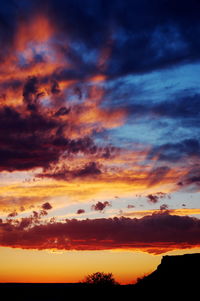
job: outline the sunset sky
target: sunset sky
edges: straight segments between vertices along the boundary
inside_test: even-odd
[[[119,283],[130,283],[154,270],[160,262],[163,255],[200,252],[200,75],[200,2],[196,0],[65,0],[1,0],[0,11],[0,224],[0,282],[79,282],[88,274],[96,271],[111,272]]]

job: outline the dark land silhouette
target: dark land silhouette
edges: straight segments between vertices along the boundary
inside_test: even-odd
[[[134,286],[136,291],[142,294],[145,294],[156,295],[156,292],[162,292],[163,296],[172,296],[175,294],[179,296],[190,296],[190,298],[195,294],[199,294],[200,276],[200,252],[195,254],[190,254],[170,256],[163,256],[161,263],[156,270],[142,279],[139,279],[135,286]]]
[[[64,284],[58,283],[44,283],[40,284],[36,283],[0,283],[0,290],[3,297],[7,299],[33,301],[40,301],[47,300],[49,301],[79,299],[77,298],[92,300],[102,298],[105,300],[117,298],[125,298],[133,300],[139,300],[139,298],[153,298],[157,300],[163,300],[170,297],[172,301],[176,297],[181,298],[185,297],[189,300],[194,297],[199,295],[200,277],[200,253],[196,254],[190,254],[171,256],[163,256],[162,261],[155,271],[141,279],[138,279],[137,284],[121,285],[113,281],[113,283],[100,282],[100,284],[92,283],[87,281],[80,283],[68,283]],[[103,278],[105,275],[103,272],[102,274]]]

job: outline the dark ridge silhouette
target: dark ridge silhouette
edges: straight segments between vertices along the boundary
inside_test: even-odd
[[[162,261],[155,271],[141,279],[140,278],[136,284],[126,285],[120,285],[115,282],[114,285],[106,286],[100,285],[100,286],[85,282],[77,283],[0,283],[0,289],[2,296],[6,296],[9,299],[24,301],[52,301],[67,300],[72,298],[76,300],[81,297],[81,299],[93,300],[97,299],[112,300],[121,298],[131,300],[142,300],[152,298],[155,300],[165,300],[167,299],[174,300],[175,296],[182,300],[179,298],[188,297],[183,300],[190,300],[194,296],[198,296],[200,279],[199,277],[200,269],[200,253],[196,254],[190,254],[171,256],[163,256]]]
[[[195,254],[191,254],[168,256],[163,256],[161,263],[154,272],[143,278],[138,280],[135,286],[136,292],[152,293],[159,289],[160,291],[165,292],[171,294],[175,293],[180,295],[197,293],[200,282],[200,252]]]

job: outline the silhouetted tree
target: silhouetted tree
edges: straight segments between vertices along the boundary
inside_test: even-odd
[[[118,284],[115,280],[112,273],[97,272],[92,274],[91,274],[87,276],[86,277],[84,282],[87,284],[90,284],[98,286],[113,286]]]

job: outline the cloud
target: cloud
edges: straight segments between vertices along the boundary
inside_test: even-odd
[[[8,224],[11,226],[16,227],[20,230],[26,230],[31,227],[33,227],[40,224],[43,218],[48,215],[48,214],[47,210],[50,210],[48,209],[43,209],[39,211],[32,211],[32,214],[28,217],[24,217],[16,219],[8,219],[11,217],[15,217],[19,214],[9,214],[7,219],[6,222]]]
[[[16,217],[18,215],[17,211],[14,211],[8,214],[8,218],[12,217]]]
[[[63,166],[60,169],[56,167],[52,169],[47,169],[47,171],[37,175],[37,177],[46,178],[52,178],[56,180],[72,180],[76,178],[90,178],[95,177],[101,174],[101,172],[99,164],[95,162],[89,162],[80,167],[77,167],[73,169],[69,167]]]
[[[161,182],[167,175],[170,171],[170,168],[167,166],[161,166],[159,167],[153,168],[148,174],[148,178],[149,186],[153,186]]]
[[[158,193],[152,194],[147,195],[147,199],[149,203],[153,203],[154,204],[160,201],[160,199],[166,198],[168,195],[168,199],[170,196],[165,193],[160,192],[156,192]]]
[[[167,204],[163,204],[160,206],[160,210],[167,210],[168,209],[168,205]]]
[[[51,180],[71,181],[71,191],[66,185],[59,189],[58,183],[51,185],[53,197],[68,193],[69,197],[77,198],[95,196],[101,191],[119,189],[118,193],[130,191],[130,187],[138,191],[179,181],[183,185],[177,185],[176,189],[191,185],[199,186],[199,173],[183,159],[193,160],[194,165],[199,158],[200,146],[197,132],[189,133],[191,127],[199,125],[199,93],[184,91],[178,95],[170,95],[170,100],[161,102],[160,96],[155,101],[137,100],[138,86],[147,94],[155,84],[152,79],[142,88],[130,75],[145,73],[197,61],[200,57],[200,46],[196,38],[199,34],[199,4],[195,0],[191,2],[166,0],[164,5],[163,1],[155,0],[150,4],[147,0],[125,1],[84,1],[84,5],[79,1],[64,1],[58,0],[30,1],[25,5],[16,1],[3,1],[0,10],[0,40],[4,46],[0,51],[0,138],[1,142],[0,157],[0,172],[29,171],[33,169],[42,184]],[[131,135],[129,144],[129,129],[123,128],[123,140],[119,139],[117,128],[124,124],[130,122],[137,127],[138,117],[146,122],[147,118],[167,122],[169,118],[177,138],[168,142],[169,137],[162,131],[160,139],[151,139],[154,135],[147,135],[150,143],[142,145],[143,151],[133,153],[127,158],[128,149],[137,147],[138,140],[145,139],[141,136]],[[7,187],[6,192],[16,193],[49,194],[48,188],[36,186],[30,188],[30,193],[27,187],[18,185],[19,190]],[[148,199],[155,204],[160,198],[151,190]],[[108,205],[100,201],[95,205],[100,212]],[[9,215],[15,208],[15,201],[8,201]],[[21,201],[16,200],[17,206],[27,205],[26,200],[22,197]],[[1,206],[6,207],[6,200],[2,198]],[[188,129],[181,137],[178,133],[184,131],[183,127]],[[75,187],[76,182],[80,185],[84,182],[80,189]],[[124,89],[126,81],[128,89]],[[149,152],[146,158],[144,152]],[[120,87],[114,92],[116,86]]]
[[[60,86],[59,88],[59,83],[54,79],[53,81],[52,79],[51,93],[55,95],[59,94],[61,91]],[[65,112],[61,112],[61,115],[65,115],[63,113]],[[65,113],[66,115],[66,110]]]
[[[15,186],[14,191],[15,189],[15,192],[13,191],[10,196],[1,194],[3,195],[0,198],[0,211],[2,212],[6,212],[9,214],[13,212],[17,212],[21,211],[22,212],[26,210],[29,210],[35,206],[37,206],[49,198],[45,196],[34,195],[30,196],[18,195],[16,195],[16,186]],[[29,190],[30,192],[30,187]]]
[[[196,30],[195,21],[197,21],[195,10],[189,8],[189,15],[182,11],[179,15],[174,14],[172,1],[168,1],[167,10],[156,0],[152,6],[145,1],[133,3],[129,0],[124,3],[111,0],[109,4],[104,3],[103,10],[100,0],[94,4],[87,0],[83,7],[79,1],[75,3],[71,0],[67,2],[51,0],[47,2],[29,1],[25,10],[23,5],[17,4],[20,14],[23,18],[19,18],[15,6],[5,4],[8,10],[2,10],[1,18],[7,20],[9,31],[8,36],[5,42],[10,51],[6,51],[2,59],[1,96],[4,101],[0,108],[0,138],[2,142],[2,147],[0,153],[0,171],[28,170],[41,167],[43,170],[39,176],[57,179],[68,179],[82,177],[102,176],[102,165],[98,164],[96,158],[90,158],[84,164],[71,168],[53,168],[61,159],[66,162],[71,154],[79,156],[95,154],[103,159],[109,159],[113,152],[112,147],[97,145],[98,137],[108,129],[116,128],[127,121],[127,116],[135,111],[137,115],[149,112],[155,116],[179,117],[190,118],[198,115],[194,109],[198,104],[199,95],[182,98],[181,101],[149,104],[134,102],[132,110],[125,104],[123,95],[123,104],[113,105],[113,102],[106,100],[106,89],[109,89],[109,80],[123,75],[146,72],[172,66],[178,63],[195,60],[199,55],[198,51],[194,55],[194,35],[187,35],[185,30]],[[159,161],[173,162],[187,155],[199,155],[199,141],[195,139],[185,139],[178,143],[164,143],[160,145],[153,146],[147,159],[153,160],[157,157]],[[154,168],[149,174],[149,186],[156,185],[167,176],[170,170],[166,163],[161,166]],[[15,72],[8,72],[12,65]],[[143,17],[138,19],[138,12]],[[122,12],[127,12],[126,18]],[[195,2],[194,6],[199,7]]]
[[[58,129],[59,125],[56,120],[44,116],[38,113],[29,115],[25,115],[13,108],[9,107],[4,107],[0,109],[0,128],[1,126],[0,134],[2,145],[0,152],[0,170],[14,171],[15,170],[24,170],[39,167],[47,167],[52,162],[57,160],[60,154],[62,148],[55,145],[56,134],[52,135],[52,131]],[[47,147],[51,145],[51,148]]]
[[[69,114],[70,110],[70,108],[67,109],[66,107],[63,107],[59,108],[59,109],[55,114],[55,116],[61,116]]]
[[[130,204],[128,204],[127,207],[129,209],[131,209],[135,207],[134,205]]]
[[[123,217],[119,218],[108,218],[88,220],[80,220],[72,219],[62,223],[60,222],[49,223],[42,225],[37,225],[31,226],[31,221],[25,218],[19,225],[15,226],[9,223],[1,223],[0,242],[1,246],[15,247],[29,249],[44,249],[83,250],[95,250],[114,249],[118,248],[125,249],[138,249],[148,251],[152,253],[165,252],[172,249],[177,249],[187,247],[194,247],[200,245],[200,224],[199,219],[183,216],[170,215],[167,212],[150,215],[139,219],[135,218],[133,219]]]
[[[39,96],[38,80],[37,77],[33,76],[33,77],[28,78],[24,86],[23,93],[24,101],[27,105],[27,108],[30,110],[36,110],[37,100]]]
[[[160,214],[162,210],[166,214],[174,215],[179,216],[187,216],[187,215],[191,216],[195,216],[200,214],[200,209],[196,208],[186,208],[186,205],[182,206],[185,208],[175,209],[168,209],[168,205],[166,204],[162,204],[159,209],[146,210],[142,210],[136,211],[137,210],[131,211],[124,212],[126,211],[124,211],[120,213],[120,216],[129,217],[136,217],[140,218],[146,216],[157,214]]]
[[[83,167],[83,168],[78,171],[75,172],[75,175],[79,177],[89,176],[91,175],[93,176],[101,174],[101,171],[98,166],[97,163],[93,162],[90,162]]]
[[[151,203],[157,203],[159,201],[159,197],[156,195],[149,194],[147,197],[148,201]]]
[[[148,156],[151,159],[156,157],[158,161],[175,162],[179,161],[185,157],[190,157],[194,156],[195,157],[199,157],[200,155],[200,144],[198,140],[193,138],[189,138],[191,139],[186,139],[179,142],[172,143],[168,143],[158,146],[154,147],[150,152]]]
[[[42,209],[47,210],[53,209],[52,208],[52,207],[50,203],[49,202],[45,202],[47,203],[42,204]]]
[[[186,1],[176,1],[176,5],[172,0],[165,1],[165,5],[162,1],[156,0],[151,4],[145,0],[132,2],[131,0],[122,3],[118,1],[112,0],[108,3],[96,0],[94,5],[91,1],[85,1],[84,7],[80,5],[80,1],[75,2],[71,1],[66,2],[54,0],[42,3],[35,1],[35,7],[39,10],[43,11],[47,10],[51,20],[56,24],[56,29],[64,35],[67,33],[70,41],[81,41],[82,49],[71,56],[71,60],[79,66],[85,66],[87,61],[81,53],[89,49],[101,49],[103,45],[107,44],[111,49],[111,55],[108,62],[106,71],[109,76],[119,76],[125,74],[146,72],[161,68],[169,67],[187,60],[192,61],[199,59],[199,46],[195,41],[195,37],[199,35],[198,26],[198,14],[196,13],[200,8],[199,3],[194,0],[190,4]],[[112,43],[107,41],[110,34]],[[135,49],[134,53],[131,49]],[[92,58],[88,58],[93,62]]]
[[[187,92],[186,91],[182,91],[182,95],[178,95],[172,96],[173,100],[160,103],[152,105],[149,106],[149,111],[153,113],[155,115],[168,118],[179,119],[183,119],[185,123],[188,118],[189,120],[191,125],[194,125],[195,119],[199,118],[199,108],[200,104],[199,100],[200,96],[197,92],[195,95],[191,95]],[[184,123],[181,125],[184,126]]]
[[[194,184],[198,185],[199,187],[200,183],[200,172],[198,168],[197,169],[197,165],[195,168],[190,170],[188,174],[186,176],[186,183],[187,185]]]
[[[195,166],[193,165],[188,167],[188,168],[185,174],[182,176],[177,184],[180,188],[181,189],[183,189],[189,187],[194,189],[194,190],[198,191],[200,186],[200,176],[199,167],[199,163],[197,162]]]
[[[120,105],[126,109],[129,115],[129,122],[131,122],[132,118],[137,118],[138,122],[142,122],[144,118],[148,118],[149,122],[155,125],[157,121],[157,125],[160,120],[163,120],[163,124],[169,123],[173,127],[178,123],[181,128],[186,129],[186,128],[191,130],[192,128],[196,131],[199,126],[199,121],[200,95],[197,89],[188,89],[184,89],[180,88],[180,90],[174,92],[173,88],[168,101],[162,94],[160,95],[159,101],[154,103],[153,101],[146,100],[146,96],[143,90],[146,86],[137,86],[133,88],[135,89],[134,93],[139,95],[143,95],[143,99],[139,102],[136,96],[134,100],[132,98],[132,93],[133,87],[128,85],[127,83],[122,80],[122,84],[123,90],[119,87],[118,80],[111,91],[106,91],[109,97],[113,98],[113,103],[117,98],[116,105]],[[126,103],[124,103],[124,93],[126,93]],[[191,135],[192,139],[196,139],[196,135]],[[160,92],[165,94],[164,90]],[[179,139],[179,140],[181,144],[181,140]]]
[[[82,214],[86,212],[85,211],[84,209],[78,209],[76,213],[78,214]]]
[[[12,4],[4,2],[1,9],[1,38],[6,50],[1,52],[2,62],[13,48],[13,44],[19,50],[23,49],[28,39],[34,42],[49,42],[50,37],[54,38],[51,42],[58,53],[70,62],[68,68],[64,68],[65,77],[71,77],[83,79],[103,70],[107,76],[113,77],[128,74],[145,72],[173,66],[188,61],[199,60],[199,45],[196,41],[196,36],[199,36],[198,21],[199,2],[193,0],[191,4],[186,1],[175,1],[169,0],[164,3],[158,0],[154,0],[151,6],[147,0],[135,1],[128,0],[124,3],[114,0],[107,2],[98,0],[93,3],[88,0],[82,6],[80,1],[63,1],[59,0],[39,1],[28,1],[26,6],[19,3]],[[40,17],[42,12],[47,20]],[[20,28],[20,34],[16,33]]]
[[[33,222],[32,218],[22,218],[19,224],[18,229],[20,230],[24,230],[24,229],[29,227],[32,223]]]
[[[99,202],[101,201],[98,202],[94,205],[91,206],[91,209],[97,211],[103,211],[106,207],[110,207],[111,205],[111,203],[107,201],[103,202]]]
[[[62,154],[75,154],[80,153],[89,154],[93,154],[97,152],[98,148],[94,143],[91,137],[87,136],[79,138],[73,139],[68,138],[64,133],[64,128],[67,132],[67,124],[62,119],[63,114],[51,115],[44,111],[38,112],[42,108],[40,105],[36,111],[36,107],[24,111],[22,106],[21,110],[6,106],[0,108],[0,135],[2,146],[0,152],[0,170],[14,171],[15,170],[26,170],[38,167],[47,168],[53,163],[57,162]],[[96,163],[92,162],[86,165],[82,170],[77,171],[77,176],[83,176],[90,173],[96,174],[100,173],[100,169],[98,168]],[[30,106],[34,103],[29,100],[28,99]],[[31,114],[27,112],[31,110]]]

